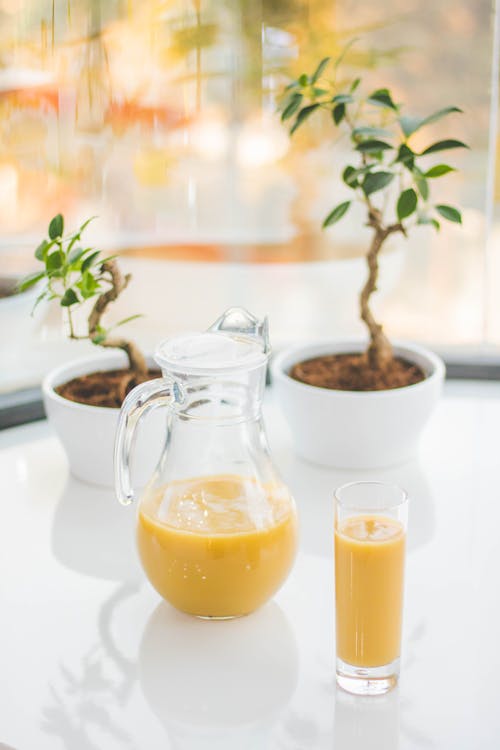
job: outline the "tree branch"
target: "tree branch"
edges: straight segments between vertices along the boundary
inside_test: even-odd
[[[377,290],[377,286],[379,270],[378,260],[381,249],[387,237],[396,232],[400,232],[406,235],[406,231],[400,222],[384,227],[382,213],[367,198],[368,212],[368,226],[372,227],[374,232],[371,244],[366,257],[368,268],[368,277],[360,295],[360,314],[361,318],[368,328],[370,339],[367,355],[370,366],[375,369],[384,369],[393,357],[393,349],[383,330],[382,326],[374,318],[369,304],[371,295]]]
[[[124,276],[121,272],[115,260],[109,260],[102,264],[102,272],[109,272],[111,287],[98,297],[93,307],[88,319],[88,329],[90,339],[93,339],[99,331],[101,319],[109,304],[115,301],[126,288],[131,278],[130,273]],[[118,348],[123,350],[127,355],[129,361],[130,369],[141,375],[146,375],[148,370],[146,362],[144,357],[136,345],[132,342],[119,337],[110,338],[106,337],[99,345],[108,348]]]

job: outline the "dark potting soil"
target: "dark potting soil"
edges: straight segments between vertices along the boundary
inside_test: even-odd
[[[146,376],[140,376],[128,369],[116,369],[118,370],[100,371],[75,378],[59,386],[55,390],[62,397],[75,402],[95,406],[115,408],[119,408],[126,396],[136,385],[161,376],[161,372],[157,370],[149,370]]]
[[[300,362],[294,365],[289,373],[292,378],[301,382],[318,387],[340,390],[359,391],[369,391],[395,389],[421,382],[426,376],[423,370],[418,366],[402,358],[396,357],[383,369],[375,369],[369,366],[366,354],[348,353],[344,354],[325,355]]]

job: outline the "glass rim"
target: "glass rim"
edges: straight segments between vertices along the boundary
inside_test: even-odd
[[[341,498],[339,493],[350,488],[357,486],[366,486],[368,485],[380,487],[389,487],[399,492],[402,495],[398,501],[386,504],[378,510],[388,510],[397,508],[407,503],[409,497],[407,491],[398,484],[379,480],[359,480],[345,483],[334,490],[334,498],[340,507],[347,510],[358,511],[373,511],[373,508],[357,505],[348,509],[345,502]]]

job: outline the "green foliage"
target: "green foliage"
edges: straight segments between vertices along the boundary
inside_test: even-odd
[[[440,151],[457,148],[468,148],[464,143],[458,140],[452,139],[448,139],[446,140],[440,141],[433,144],[424,150],[420,155],[427,155],[435,152]]]
[[[401,221],[411,215],[416,210],[418,199],[417,195],[414,189],[410,188],[401,193],[397,202],[397,214],[399,221]]]
[[[455,106],[444,107],[424,117],[409,116],[395,100],[389,88],[380,88],[363,95],[360,77],[348,82],[338,75],[338,68],[348,48],[337,59],[323,58],[311,75],[304,73],[286,87],[279,105],[282,120],[290,122],[290,135],[294,134],[310,117],[328,113],[333,127],[346,131],[349,137],[353,160],[342,172],[342,181],[353,193],[353,199],[364,202],[369,216],[376,216],[380,228],[390,226],[392,231],[397,228],[406,234],[411,225],[426,224],[440,230],[439,216],[456,223],[462,222],[460,212],[452,206],[431,204],[429,182],[455,171],[454,167],[444,163],[429,164],[429,157],[436,153],[451,149],[468,148],[462,141],[452,138],[436,141],[419,153],[412,144],[412,137],[415,133],[452,114],[458,114],[463,111]],[[339,203],[325,218],[322,227],[328,227],[336,223],[347,213],[352,201]],[[386,211],[391,211],[395,218],[383,216]],[[381,200],[387,194],[388,200]],[[397,225],[389,224],[395,220]]]
[[[332,112],[332,116],[334,121],[337,126],[345,118],[346,108],[345,103],[339,103],[333,108]]]
[[[427,178],[436,178],[448,173],[452,171],[455,171],[453,167],[445,164],[438,164],[426,171],[423,175]]]
[[[461,213],[455,208],[451,206],[445,205],[436,205],[436,210],[441,216],[449,221],[461,224],[462,222]]]
[[[18,291],[22,292],[32,287],[38,282],[45,276],[45,272],[36,272],[25,277],[23,281],[18,285]]]
[[[457,107],[452,106],[441,109],[431,115],[424,118],[417,118],[404,116],[400,117],[399,122],[405,136],[408,137],[421,128],[432,123],[453,112],[462,113],[462,110]]]
[[[112,279],[109,269],[103,265],[108,261],[113,260],[115,256],[102,257],[101,251],[91,247],[81,247],[80,242],[86,227],[96,217],[91,217],[82,224],[77,231],[67,236],[63,236],[64,228],[64,217],[59,213],[49,222],[48,235],[37,247],[34,254],[36,259],[43,264],[43,269],[26,277],[19,285],[20,292],[44,280],[45,284],[35,304],[32,313],[42,300],[57,300],[62,308],[66,309],[70,326],[70,338],[90,338],[90,334],[77,336],[74,330],[72,315],[73,310],[87,301],[102,294],[112,286]],[[106,329],[99,325],[91,340],[97,344],[103,344],[112,328]],[[120,321],[113,328],[131,321],[140,316],[134,315]]]
[[[348,201],[340,204],[334,208],[331,212],[326,218],[323,223],[323,227],[329,226],[335,223],[343,217],[349,208],[352,202]]]
[[[398,111],[398,108],[394,102],[393,103],[391,92],[386,88],[380,89],[372,93],[367,99],[368,103]]]
[[[393,149],[392,145],[380,140],[372,139],[368,139],[360,142],[355,148],[362,153],[377,154],[382,151]]]
[[[303,98],[302,94],[295,92],[290,98],[289,102],[283,111],[281,117],[282,121],[286,120],[293,116],[300,106]]]
[[[73,289],[69,287],[64,293],[60,299],[60,305],[63,307],[69,307],[75,304],[79,304],[79,299],[77,295]]]
[[[323,72],[330,61],[330,57],[326,57],[319,63],[316,69],[311,78],[311,82],[314,83],[320,78]]]
[[[385,188],[391,183],[395,175],[391,172],[379,171],[377,172],[368,172],[365,176],[361,186],[366,197]]]
[[[64,226],[64,222],[62,214],[57,214],[51,221],[49,225],[48,232],[49,238],[52,240],[62,237]]]
[[[293,134],[298,127],[320,106],[316,103],[305,107],[300,110],[297,115],[295,122],[292,126],[291,131],[290,129],[290,134]]]

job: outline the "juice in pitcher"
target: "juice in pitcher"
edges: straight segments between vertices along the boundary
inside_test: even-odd
[[[163,407],[165,416],[164,433],[158,436],[164,447],[156,470],[148,483],[139,508],[137,524],[138,549],[145,573],[162,597],[182,611],[205,618],[227,618],[248,614],[266,602],[283,583],[292,566],[297,542],[297,524],[294,502],[273,463],[267,443],[262,414],[262,405],[270,350],[267,319],[259,320],[242,308],[229,308],[206,332],[181,334],[160,343],[154,356],[162,371],[162,377],[142,384],[129,393],[121,408],[115,444],[115,473],[117,497],[126,506],[134,500],[130,468],[135,429],[141,417],[154,408]]]
[[[150,581],[163,598],[182,611],[204,617],[224,618],[244,615],[258,608],[274,594],[288,575],[295,555],[297,531],[293,502],[286,488],[280,484],[264,486],[254,480],[234,475],[219,475],[172,482],[145,495],[139,509],[137,540],[142,565]]]

